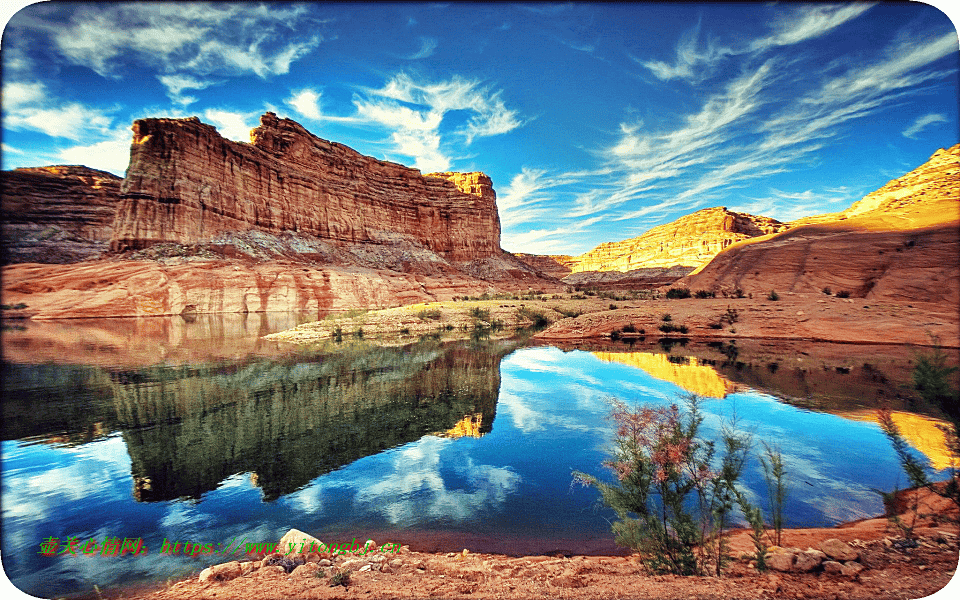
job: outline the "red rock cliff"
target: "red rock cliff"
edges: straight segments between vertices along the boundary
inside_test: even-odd
[[[48,166],[32,168],[21,168],[3,173],[2,202],[4,259],[8,262],[66,263],[84,259],[104,251],[113,233],[112,227],[120,196],[121,178],[109,173],[81,166]]]
[[[194,243],[215,238],[218,234],[256,229],[270,232],[295,231],[342,243],[375,243],[401,234],[450,260],[472,260],[500,254],[500,225],[491,180],[481,173],[422,175],[418,170],[367,157],[343,145],[318,138],[294,121],[268,113],[261,117],[261,125],[251,132],[252,144],[231,142],[197,119],[147,119],[135,121],[130,165],[123,185],[110,248],[116,251],[143,248],[158,242]]]

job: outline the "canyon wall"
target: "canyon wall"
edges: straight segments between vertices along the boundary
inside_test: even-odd
[[[724,207],[712,207],[684,216],[670,223],[653,228],[638,237],[618,242],[605,243],[584,254],[572,258],[566,263],[574,273],[586,271],[616,271],[623,272],[644,268],[667,268],[675,266],[699,267],[707,263],[718,253],[735,242],[784,230],[788,226],[773,219],[729,211]]]
[[[120,196],[121,178],[109,173],[81,166],[50,166],[31,168],[22,168],[4,172],[0,210],[3,216],[3,235],[4,263],[30,262],[57,263],[75,262],[97,255],[106,250],[113,233],[113,224]]]
[[[224,139],[214,128],[195,119],[143,119],[135,122],[130,165],[123,183],[111,246],[116,251],[140,249],[159,242],[196,243],[213,239],[220,234],[256,230],[274,233],[294,231],[341,243],[375,243],[396,238],[399,234],[450,260],[468,261],[500,254],[500,225],[490,178],[480,173],[424,176],[418,170],[367,157],[343,145],[318,138],[293,121],[268,113],[261,117],[261,125],[251,132],[251,145]]]
[[[947,150],[940,150],[925,164],[868,195],[843,212],[804,219],[791,223],[791,229],[773,236],[734,244],[716,256],[713,261],[681,282],[692,289],[741,290],[754,293],[785,292],[819,292],[827,288],[834,293],[844,291],[855,297],[960,305],[960,144]]]

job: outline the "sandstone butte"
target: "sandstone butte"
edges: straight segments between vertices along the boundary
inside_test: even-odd
[[[731,292],[738,288],[746,293],[761,294],[777,293],[846,292],[850,297],[904,302],[923,301],[956,307],[960,304],[960,148],[959,144],[951,148],[939,150],[923,165],[866,196],[843,212],[812,217],[792,222],[786,231],[747,239],[730,245],[708,263],[678,283],[689,288]]]
[[[500,249],[500,224],[491,179],[482,173],[441,173],[422,175],[419,170],[367,157],[343,145],[318,138],[293,121],[266,112],[248,144],[229,141],[197,118],[136,120],[129,164],[124,180],[80,167],[52,167],[4,173],[5,181],[18,184],[4,189],[4,237],[12,241],[3,272],[3,303],[28,305],[18,316],[41,318],[114,317],[270,311],[306,311],[320,315],[330,310],[385,307],[509,290],[557,291],[560,284]],[[72,235],[87,242],[87,254],[67,255],[50,239]],[[25,220],[47,224],[46,234],[16,237]],[[109,240],[109,251],[90,260],[90,248],[104,249]],[[19,208],[21,217],[9,217]]]

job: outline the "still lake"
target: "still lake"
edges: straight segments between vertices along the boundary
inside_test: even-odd
[[[890,403],[912,443],[940,469],[946,465],[937,429],[908,391],[910,348],[742,342],[709,344],[641,342],[560,348],[516,340],[424,341],[403,347],[381,347],[355,340],[298,350],[266,342],[259,336],[298,324],[297,315],[229,315],[207,317],[16,323],[3,332],[2,559],[5,574],[23,591],[44,597],[185,576],[226,558],[161,554],[163,540],[229,546],[231,541],[274,542],[292,526],[329,542],[367,540],[408,544],[417,550],[580,554],[618,552],[609,529],[613,512],[598,505],[598,492],[571,484],[574,469],[610,478],[603,466],[612,438],[608,399],[666,405],[693,391],[706,397],[704,433],[709,436],[735,419],[738,428],[782,449],[791,487],[785,510],[788,526],[824,526],[883,513],[880,491],[908,485],[894,453],[872,416],[876,405]],[[47,538],[93,540],[98,548],[107,538],[141,538],[149,553],[123,556],[42,556],[39,545]],[[741,484],[765,508],[766,487],[755,454]]]

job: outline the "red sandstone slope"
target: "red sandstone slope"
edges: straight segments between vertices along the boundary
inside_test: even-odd
[[[834,293],[844,291],[855,297],[904,301],[927,301],[960,304],[960,144],[947,150],[940,150],[925,164],[865,197],[841,213],[812,217],[792,223],[789,231],[734,244],[716,256],[709,264],[679,283],[691,289],[733,290],[739,288],[748,293],[819,292],[827,288]]]

